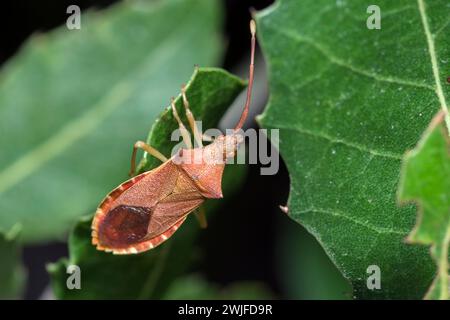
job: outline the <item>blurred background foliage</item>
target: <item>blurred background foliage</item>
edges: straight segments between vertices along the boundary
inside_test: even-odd
[[[0,26],[1,37],[0,112],[3,116],[1,147],[0,173],[42,137],[39,127],[50,129],[45,125],[56,117],[51,111],[62,111],[62,124],[80,112],[83,105],[101,101],[101,108],[107,108],[124,89],[127,95],[116,108],[134,112],[117,112],[106,126],[97,129],[73,150],[69,148],[45,168],[32,183],[20,184],[0,200],[0,220],[3,234],[0,240],[0,298],[53,298],[45,265],[68,255],[67,236],[77,217],[90,213],[104,194],[126,177],[132,141],[145,138],[153,120],[167,104],[170,97],[178,94],[180,85],[188,80],[196,63],[202,66],[219,66],[246,79],[249,52],[248,29],[251,7],[258,10],[269,6],[273,1],[207,0],[157,0],[116,2],[112,1],[47,1],[31,2],[23,0],[5,3]],[[258,165],[249,165],[245,180],[209,220],[209,228],[201,233],[195,244],[195,252],[188,253],[202,256],[189,272],[171,284],[162,298],[280,298],[305,299],[350,298],[348,285],[314,239],[279,210],[278,206],[285,203],[288,195],[289,179],[283,164],[275,176],[260,176]],[[263,57],[258,54],[255,93],[252,115],[260,113],[266,102],[267,88]],[[67,18],[66,9],[72,3],[82,8],[82,24],[97,26],[100,31],[92,33],[88,30],[70,31],[64,25]],[[221,128],[229,127],[239,115],[242,105],[241,96],[221,121]],[[46,181],[61,182],[64,187],[53,184],[54,197],[66,188],[78,193],[67,196],[68,202],[50,198],[52,192],[45,193]],[[71,183],[78,176],[96,178],[87,182],[79,178],[80,191]],[[100,78],[94,78],[88,70],[97,66],[102,68],[92,70],[107,72]],[[122,87],[122,78],[131,65],[136,72],[127,75],[126,85]],[[62,91],[56,89],[64,80],[71,84]],[[55,170],[51,166],[64,169],[72,165],[77,171]],[[25,285],[23,269],[18,260],[22,261],[28,277]],[[107,30],[108,45],[101,41],[105,39],[101,30]],[[25,222],[29,228],[17,227],[17,222]],[[253,118],[247,125],[257,128]],[[81,60],[89,63],[78,69]],[[111,96],[102,97],[101,92],[109,92]],[[33,227],[41,231],[34,236]],[[34,211],[44,212],[37,218]],[[141,68],[140,60],[148,61]],[[23,205],[19,211],[14,203]],[[65,66],[55,71],[53,66]],[[90,160],[90,172],[85,172]],[[15,122],[22,125],[13,129]],[[20,244],[14,239],[21,236]],[[45,198],[37,197],[39,191]]]

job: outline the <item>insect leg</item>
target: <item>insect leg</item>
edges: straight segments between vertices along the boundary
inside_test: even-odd
[[[133,149],[131,161],[131,168],[129,174],[132,177],[135,173],[136,165],[135,160],[136,162],[136,157],[137,149],[141,149],[145,151],[149,154],[157,158],[163,162],[167,161],[168,160],[165,156],[155,149],[149,145],[142,141],[138,141],[134,144]]]
[[[182,122],[177,112],[174,101],[174,98],[172,98],[171,105],[172,111],[175,118],[178,123],[181,134],[183,138],[183,140],[186,145],[188,149],[192,149],[192,144],[190,139],[190,135],[186,128]]]
[[[198,147],[203,147],[202,140],[202,136],[196,124],[195,119],[190,109],[190,106],[186,96],[186,90],[185,85],[182,85],[181,89],[183,101],[183,104],[185,108],[185,113],[190,125],[190,127],[194,135],[195,142],[196,142]]]
[[[198,221],[201,228],[207,228],[207,223],[204,206],[200,206],[196,212],[195,215]]]

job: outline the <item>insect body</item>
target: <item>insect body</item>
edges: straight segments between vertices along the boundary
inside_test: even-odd
[[[251,34],[251,58],[247,98],[242,115],[232,134],[220,136],[207,146],[202,147],[202,138],[196,125],[195,120],[190,110],[184,87],[182,87],[183,102],[192,132],[199,147],[191,149],[191,143],[186,129],[178,116],[173,99],[171,104],[173,114],[179,125],[182,136],[188,148],[180,150],[176,155],[169,159],[150,146],[139,140],[134,146],[131,163],[131,176],[135,170],[136,151],[140,148],[164,162],[159,167],[138,175],[123,183],[107,195],[97,209],[92,224],[92,242],[97,249],[120,254],[138,253],[154,248],[169,238],[180,226],[186,219],[188,214],[193,212],[200,207],[207,198],[222,198],[221,182],[226,158],[234,157],[239,144],[243,141],[243,137],[239,132],[244,123],[247,116],[250,103],[253,80],[255,41],[255,24],[253,19],[250,24]],[[206,226],[206,221],[201,210],[199,214],[200,225]]]

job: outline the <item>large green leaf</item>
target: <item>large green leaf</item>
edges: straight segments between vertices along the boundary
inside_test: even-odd
[[[168,0],[164,1],[126,1],[104,11],[83,13],[81,30],[72,30],[62,27],[50,33],[33,37],[13,60],[4,68],[0,83],[0,230],[7,230],[18,222],[22,224],[22,235],[25,241],[48,240],[61,236],[78,217],[91,211],[102,196],[126,177],[131,147],[136,140],[143,137],[160,110],[179,89],[182,82],[189,77],[195,64],[208,65],[215,63],[221,50],[218,32],[221,20],[217,1],[205,0]]]
[[[62,299],[105,299],[124,298],[128,299],[145,298],[162,298],[172,281],[189,267],[189,263],[199,254],[193,243],[199,230],[197,220],[190,216],[173,237],[157,248],[143,254],[127,256],[116,256],[109,253],[97,251],[91,243],[90,217],[77,225],[69,240],[70,260],[64,259],[55,264],[49,266],[55,296]],[[187,88],[187,96],[190,101],[192,111],[198,120],[202,120],[204,129],[216,127],[220,119],[234,99],[246,84],[241,80],[220,69],[201,69],[196,71]],[[148,139],[153,146],[168,156],[171,147],[176,142],[170,141],[171,131],[176,129],[177,125],[168,107],[156,121],[151,130]],[[214,200],[206,203],[207,213],[211,213],[219,205],[221,201],[226,200],[240,184],[245,175],[245,166],[235,165],[226,166],[223,183],[225,200]],[[81,269],[81,290],[68,290],[66,286],[67,276],[66,271],[67,265],[77,264]],[[144,154],[143,165],[147,170],[153,168],[158,163],[151,163]],[[175,102],[181,116],[182,113],[182,102],[179,96]],[[122,170],[128,170],[128,163]]]
[[[443,122],[443,115],[441,112],[434,120],[415,149],[405,155],[399,188],[399,197],[400,201],[416,202],[419,208],[419,213],[416,226],[408,238],[409,242],[431,246],[431,253],[438,267],[437,277],[425,297],[429,299],[449,299],[450,289],[449,272],[450,218],[450,142],[449,133]]]
[[[434,269],[432,261],[424,248],[405,244],[403,240],[414,224],[415,213],[412,205],[400,208],[396,207],[396,192],[403,153],[414,146],[432,117],[441,106],[445,108],[450,98],[448,87],[444,82],[447,76],[450,51],[450,39],[444,36],[450,32],[448,0],[421,1],[377,1],[382,17],[380,30],[370,30],[366,27],[367,9],[371,2],[363,0],[307,0],[301,1],[283,0],[258,15],[259,39],[269,65],[271,95],[268,108],[259,120],[264,127],[280,129],[280,151],[290,173],[291,187],[289,203],[289,215],[315,236],[344,276],[352,282],[355,296],[362,298],[421,298],[432,280]],[[369,290],[366,285],[369,265],[378,265],[381,271],[381,289]]]
[[[16,240],[17,235],[20,231],[20,227],[16,225],[6,234],[0,234],[0,255],[1,259],[0,268],[0,299],[15,299],[20,297],[23,288],[25,277],[25,273],[20,261],[21,259],[21,251],[17,241]]]

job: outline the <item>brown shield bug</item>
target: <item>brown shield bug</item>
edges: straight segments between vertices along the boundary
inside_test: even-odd
[[[173,114],[178,123],[184,141],[188,148],[182,149],[173,158],[168,159],[155,149],[141,141],[136,142],[133,148],[130,176],[135,174],[136,149],[142,149],[163,162],[159,167],[140,174],[121,184],[107,195],[98,207],[92,222],[92,243],[97,249],[118,254],[126,254],[139,253],[156,247],[173,235],[185,220],[189,214],[199,209],[198,217],[201,226],[206,227],[206,220],[200,207],[207,198],[222,198],[221,182],[226,158],[234,157],[239,144],[244,140],[240,131],[247,117],[250,105],[254,74],[254,61],[256,25],[253,19],[250,23],[251,39],[251,60],[249,70],[249,80],[246,101],[239,121],[231,134],[218,136],[213,142],[206,146],[202,146],[202,137],[196,125],[194,117],[190,110],[184,87],[182,87],[182,96],[187,118],[195,140],[199,147],[193,148],[186,128],[181,121],[177,113],[173,98],[171,106]]]

